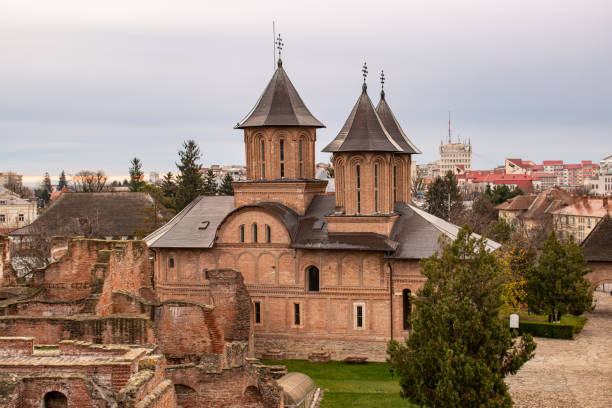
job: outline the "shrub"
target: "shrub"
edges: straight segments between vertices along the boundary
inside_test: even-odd
[[[524,321],[520,321],[519,330],[519,334],[528,333],[536,337],[542,337],[560,339],[573,339],[574,330],[574,326],[569,324],[565,324],[542,322]]]

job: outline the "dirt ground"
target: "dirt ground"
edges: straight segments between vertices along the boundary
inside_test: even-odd
[[[609,293],[595,292],[597,306],[583,330],[574,340],[562,340],[537,338],[536,356],[522,367],[518,374],[507,378],[507,382],[516,408],[559,408],[572,407],[589,408],[612,408],[612,297]]]

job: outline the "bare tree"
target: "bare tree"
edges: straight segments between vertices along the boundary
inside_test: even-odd
[[[425,180],[420,171],[417,170],[412,176],[411,190],[411,194],[413,198],[417,196],[417,193],[422,192],[426,189]]]
[[[72,180],[74,184],[75,191],[80,192],[95,192],[108,191],[110,187],[106,185],[108,178],[102,170],[95,172],[88,170],[82,170],[72,177]]]

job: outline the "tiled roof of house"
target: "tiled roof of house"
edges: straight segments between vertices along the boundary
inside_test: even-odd
[[[612,207],[606,198],[585,198],[573,204],[557,210],[552,213],[558,215],[587,216],[592,217],[598,217],[600,218],[612,214]]]
[[[535,195],[520,195],[509,199],[502,203],[496,206],[495,209],[499,210],[514,211],[527,210],[531,205],[537,196]]]
[[[15,236],[37,235],[42,232],[50,236],[57,235],[99,237],[113,236],[114,237],[135,235],[135,231],[148,227],[150,215],[148,215],[146,209],[153,207],[154,200],[149,194],[140,192],[117,192],[83,193],[69,192],[63,194],[40,215],[32,224],[13,231],[8,235]],[[158,203],[157,208],[166,215],[168,211]]]
[[[582,247],[585,260],[589,261],[612,262],[612,219],[609,215],[600,220],[598,223],[581,245]]]

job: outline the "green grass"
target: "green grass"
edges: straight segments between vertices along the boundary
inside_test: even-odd
[[[342,408],[346,407],[365,408],[389,408],[416,407],[400,397],[400,389],[397,376],[392,381],[389,371],[390,364],[380,363],[349,364],[342,362],[310,363],[305,360],[284,360],[282,361],[262,361],[266,364],[278,364],[285,365],[290,372],[295,371],[304,373],[311,377],[317,386],[325,390],[324,398],[321,408]]]

